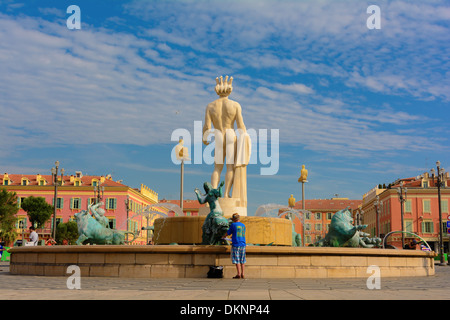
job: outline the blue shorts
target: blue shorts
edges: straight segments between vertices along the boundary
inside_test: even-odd
[[[246,262],[246,247],[244,246],[236,247],[232,246],[231,251],[231,259],[233,264],[245,264]]]

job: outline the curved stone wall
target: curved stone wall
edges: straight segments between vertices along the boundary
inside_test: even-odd
[[[204,216],[193,216],[189,217],[177,217],[159,218],[154,221],[154,235],[153,240],[155,244],[169,244],[173,243],[182,244],[202,244],[202,226],[206,217]],[[289,220],[281,218],[256,217],[252,216],[245,216],[240,219],[246,226],[246,240],[248,244],[259,245],[266,245],[271,244],[279,246],[292,246],[292,224]]]
[[[8,250],[11,254],[10,273],[15,274],[50,276],[68,276],[67,269],[70,265],[80,266],[81,276],[91,277],[200,278],[206,278],[210,266],[224,266],[224,278],[230,278],[235,275],[235,268],[230,259],[230,246],[161,245],[147,246],[60,246],[38,247],[16,247]],[[435,253],[407,250],[341,248],[247,246],[246,278],[329,278],[360,277],[367,278],[371,275],[368,271],[368,266],[379,266],[381,277],[422,276],[430,276],[435,274],[434,263]]]

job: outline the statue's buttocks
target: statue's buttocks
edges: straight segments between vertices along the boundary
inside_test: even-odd
[[[251,149],[251,142],[250,137],[247,133],[243,119],[241,106],[238,102],[228,99],[228,97],[232,91],[232,76],[229,80],[227,75],[225,80],[221,77],[216,79],[216,85],[215,90],[220,98],[208,104],[205,113],[205,123],[203,129],[203,143],[207,145],[210,143],[207,140],[209,133],[214,132],[215,144],[214,170],[211,177],[211,184],[213,188],[217,188],[220,180],[220,176],[224,166],[226,164],[225,185],[224,198],[238,198],[241,206],[246,206],[247,201],[246,182],[246,167],[249,161]],[[234,125],[242,138],[243,142],[238,141],[235,131]],[[211,123],[214,127],[214,131],[212,131]],[[233,194],[231,192],[233,187]]]

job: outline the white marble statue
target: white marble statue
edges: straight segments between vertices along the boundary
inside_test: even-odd
[[[251,151],[251,140],[248,134],[243,120],[241,106],[238,102],[228,99],[228,97],[232,91],[232,84],[233,78],[225,77],[225,81],[221,75],[220,79],[216,77],[216,85],[215,90],[219,97],[218,99],[208,104],[206,108],[205,119],[205,123],[203,129],[203,143],[207,145],[209,144],[207,140],[209,133],[214,133],[215,143],[215,163],[214,170],[211,177],[211,183],[213,188],[217,188],[220,180],[220,176],[225,164],[226,166],[224,198],[231,198],[239,200],[239,206],[243,207],[247,207],[247,176],[246,167],[249,163]],[[212,123],[214,129],[210,128]]]

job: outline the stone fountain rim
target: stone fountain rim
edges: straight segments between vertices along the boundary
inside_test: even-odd
[[[230,253],[232,246],[220,245],[215,246],[207,245],[87,245],[83,246],[65,245],[60,245],[56,246],[17,247],[9,248],[8,252],[13,253],[64,253],[68,254],[73,253],[121,253],[125,254],[146,253],[203,253],[201,254],[209,253],[213,254],[222,253]],[[250,253],[265,255],[293,255],[327,255],[334,256],[338,255],[345,256],[380,256],[403,257],[436,257],[435,251],[428,252],[424,251],[384,249],[372,248],[308,247],[270,246],[247,246],[246,251]]]

